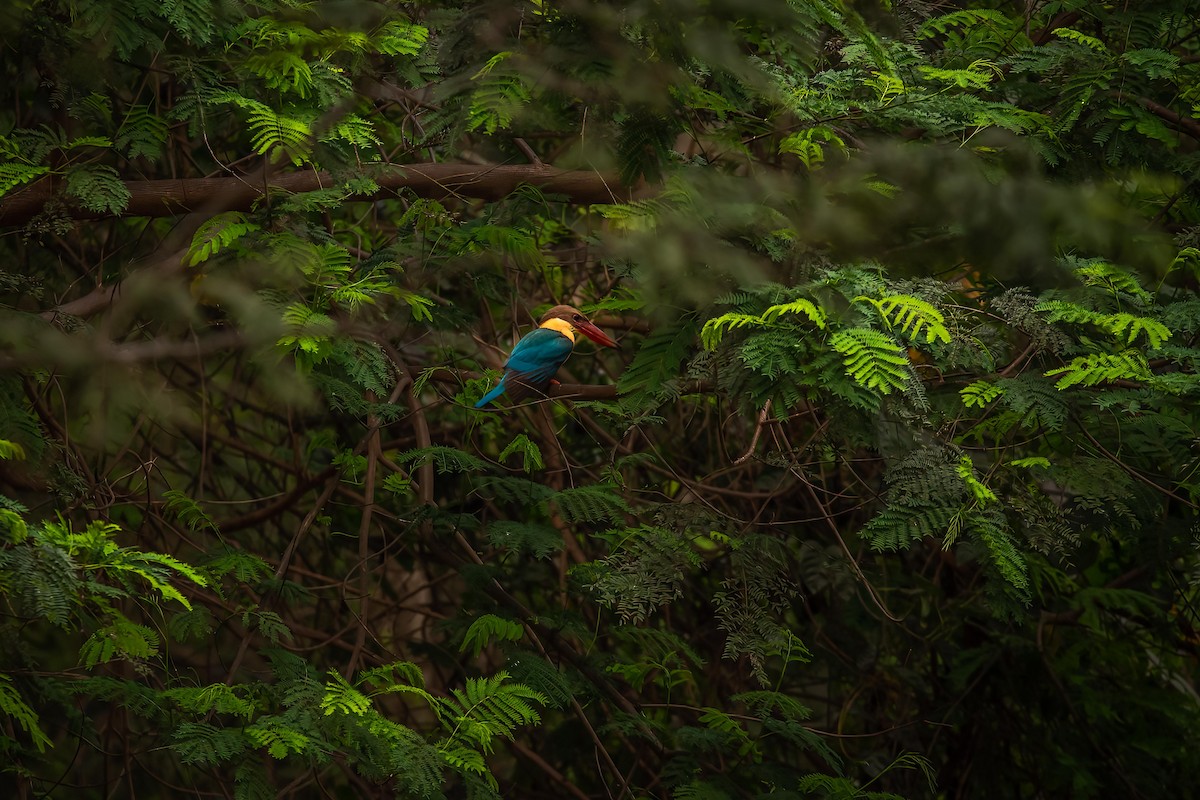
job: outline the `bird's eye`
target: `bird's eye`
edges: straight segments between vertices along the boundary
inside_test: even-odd
[[[573,321],[582,321],[582,317],[580,314],[577,314],[573,315]]]

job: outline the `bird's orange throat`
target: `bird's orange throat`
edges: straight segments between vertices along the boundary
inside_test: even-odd
[[[576,340],[575,331],[572,325],[568,321],[558,318],[551,318],[540,324],[540,328],[553,330],[564,335],[574,344]]]

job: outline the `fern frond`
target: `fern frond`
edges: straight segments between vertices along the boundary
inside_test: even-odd
[[[0,163],[0,197],[22,184],[27,183],[49,172],[49,168],[44,166],[32,165],[14,162]]]
[[[311,737],[299,730],[288,725],[285,720],[277,716],[263,716],[254,724],[244,728],[243,732],[254,746],[265,748],[272,757],[278,760],[286,758],[292,754],[302,754],[308,751],[311,745]]]
[[[393,19],[383,26],[373,37],[374,45],[377,51],[385,55],[398,56],[416,56],[429,39],[429,29],[421,25],[402,19]]]
[[[707,320],[701,330],[702,345],[709,350],[715,350],[725,334],[729,331],[744,327],[768,327],[785,314],[802,314],[817,327],[823,330],[826,326],[826,316],[823,310],[812,302],[804,298],[797,298],[791,302],[769,306],[761,315],[737,313],[729,313]]]
[[[623,621],[636,623],[645,619],[658,607],[680,596],[688,569],[697,564],[697,557],[688,542],[675,532],[661,528],[645,525],[610,533],[619,535],[620,541],[613,554],[602,562],[591,587],[601,602],[614,608]]]
[[[179,708],[202,717],[211,713],[231,714],[248,719],[256,712],[256,706],[254,702],[238,695],[236,688],[223,684],[212,684],[207,686],[170,689],[162,693],[163,697],[173,701]]]
[[[890,326],[895,327],[914,340],[918,339],[924,329],[926,343],[931,343],[937,340],[948,344],[951,339],[949,331],[946,327],[944,315],[928,302],[912,295],[895,294],[885,296],[877,300],[863,296],[855,298],[856,301],[865,301],[876,307],[883,318]]]
[[[1161,347],[1164,342],[1172,336],[1172,332],[1159,321],[1122,312],[1109,315],[1101,322],[1101,326],[1117,337],[1124,340],[1123,344],[1130,345],[1140,334],[1144,334],[1151,349],[1156,350]]]
[[[258,225],[253,223],[242,212],[228,211],[205,220],[192,236],[192,242],[184,256],[188,266],[195,266],[203,263],[242,237],[258,229]]]
[[[524,635],[524,627],[518,622],[488,614],[484,614],[476,619],[470,626],[465,634],[459,652],[466,652],[470,650],[472,657],[477,657],[482,650],[491,640],[496,639],[503,641],[519,641]]]
[[[133,106],[126,113],[114,140],[114,145],[130,158],[142,157],[153,159],[160,155],[169,135],[169,129],[165,120],[155,114],[146,106]]]
[[[124,210],[132,196],[131,192],[122,180],[119,173],[112,166],[93,164],[80,164],[69,168],[66,173],[66,193],[75,198],[86,209],[96,213],[119,214]]]
[[[431,447],[409,450],[397,456],[397,463],[417,467],[432,462],[439,474],[458,473],[474,473],[485,472],[488,468],[487,463],[472,455],[456,448],[436,445]]]
[[[889,336],[878,331],[864,328],[851,328],[835,332],[830,340],[832,347],[843,356],[843,363],[847,373],[857,383],[863,387],[886,395],[896,390],[908,389],[911,379],[910,363],[906,351]]]
[[[38,715],[34,709],[25,702],[16,688],[12,684],[12,679],[7,675],[0,673],[0,713],[9,718],[30,736],[39,753],[44,752],[47,746],[53,747],[53,743],[40,727]]]
[[[371,701],[335,670],[330,670],[325,684],[320,706],[326,716],[337,714],[347,716],[363,716],[371,707]]]
[[[629,504],[616,493],[614,486],[602,484],[596,484],[561,490],[553,494],[551,500],[567,522],[594,522],[607,521],[613,523],[621,523],[624,519],[624,515],[631,512]]]
[[[1054,385],[1061,391],[1076,385],[1091,386],[1106,382],[1123,381],[1145,382],[1152,378],[1145,356],[1140,352],[1133,349],[1114,354],[1093,354],[1075,358],[1066,366],[1044,372],[1044,377],[1062,376]]]
[[[954,507],[920,506],[898,504],[890,506],[871,519],[860,531],[860,535],[868,541],[872,549],[880,551],[898,551],[906,549],[912,542],[928,537],[943,540],[952,534],[958,509]]]
[[[493,55],[471,79],[480,83],[472,93],[468,113],[467,130],[480,130],[489,135],[510,126],[516,113],[532,100],[532,93],[524,77],[520,73],[510,69],[497,69],[500,65],[513,56],[513,52],[505,51]]]
[[[1150,302],[1151,296],[1142,286],[1139,280],[1128,270],[1105,261],[1093,260],[1082,263],[1083,265],[1075,269],[1075,273],[1086,285],[1099,287],[1107,289],[1115,296],[1122,293],[1144,303]]]
[[[85,667],[90,669],[101,663],[106,663],[117,657],[130,660],[151,658],[158,653],[159,637],[154,631],[145,626],[137,624],[118,614],[110,624],[97,630],[80,648],[80,658]]]
[[[177,753],[184,764],[195,764],[205,766],[213,766],[228,761],[245,751],[251,743],[240,729],[220,728],[205,722],[185,722],[176,727],[171,748]]]
[[[524,471],[528,473],[543,467],[543,460],[540,448],[524,434],[518,434],[509,445],[505,447],[498,456],[498,460],[502,462],[515,453],[520,453],[522,457],[522,464]]]
[[[983,513],[973,513],[968,515],[965,528],[969,536],[984,547],[990,561],[1005,583],[1006,591],[1021,602],[1027,604],[1030,600],[1030,586],[1026,561],[1019,552],[1002,513],[995,510]]]
[[[968,408],[985,406],[1004,394],[1004,387],[998,384],[993,384],[983,379],[972,383],[960,390],[960,395],[963,405]]]
[[[535,558],[544,559],[563,548],[562,534],[551,526],[530,522],[506,521],[491,522],[487,527],[488,539],[494,547],[507,548],[517,551],[529,551]]]

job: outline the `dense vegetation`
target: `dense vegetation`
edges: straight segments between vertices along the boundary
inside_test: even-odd
[[[1188,797],[1200,794],[1194,742],[1200,726],[1200,413],[1200,10],[1193,1],[717,0],[420,0],[17,0],[0,14],[0,738],[3,779],[19,797],[832,797]],[[513,342],[547,306],[574,303],[623,343],[619,352],[580,346],[547,400],[475,411]]]

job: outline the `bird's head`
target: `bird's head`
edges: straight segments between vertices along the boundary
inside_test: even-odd
[[[565,305],[558,305],[548,310],[539,321],[539,325],[545,324],[548,320],[557,319],[565,321],[574,329],[600,345],[615,348],[618,344],[592,323],[576,308]]]

